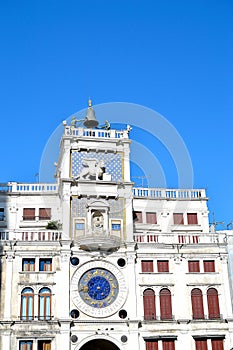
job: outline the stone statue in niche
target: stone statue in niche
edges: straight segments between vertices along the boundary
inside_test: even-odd
[[[102,234],[104,229],[104,221],[103,214],[99,211],[95,211],[92,216],[92,229],[95,234]]]
[[[103,179],[103,175],[105,172],[105,165],[103,160],[92,159],[90,158],[88,159],[83,159],[82,164],[83,167],[80,173],[76,178],[76,180],[80,179],[87,180],[85,179],[94,180],[101,180]]]

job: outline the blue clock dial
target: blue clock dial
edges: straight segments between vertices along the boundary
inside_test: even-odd
[[[118,283],[116,277],[109,271],[105,269],[99,268],[91,269],[84,273],[80,279],[78,289],[79,287],[79,292],[81,297],[85,303],[91,306],[96,308],[105,307],[109,306],[116,298],[118,294]]]
[[[92,298],[96,300],[102,300],[106,298],[109,295],[110,291],[110,284],[106,279],[105,277],[99,276],[95,276],[97,277],[92,277],[88,282],[87,287],[88,285],[88,295]]]

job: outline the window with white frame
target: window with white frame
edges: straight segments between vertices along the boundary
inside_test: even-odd
[[[76,219],[74,223],[75,233],[75,237],[81,236],[85,234],[85,220],[83,219]]]
[[[48,271],[52,271],[52,258],[40,258],[39,261],[39,271],[44,271],[44,272]]]
[[[23,258],[22,261],[22,271],[35,271],[35,258]]]
[[[25,288],[22,290],[21,297],[21,316],[20,314],[21,320],[32,320],[34,317],[34,292],[32,288]]]
[[[51,305],[52,297],[51,290],[48,288],[44,288],[40,289],[38,297],[39,299],[39,312],[38,319],[41,320],[50,320],[52,316],[51,309]]]
[[[19,350],[33,350],[33,341],[31,340],[20,340],[19,343]]]
[[[119,220],[111,220],[111,234],[114,235],[120,236],[121,232],[121,221]]]

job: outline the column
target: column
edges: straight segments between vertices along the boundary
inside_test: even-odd
[[[3,317],[7,320],[11,320],[12,315],[11,311],[12,311],[11,307],[12,303],[12,286],[13,270],[13,266],[14,252],[12,251],[6,253],[5,262],[5,287],[5,298],[4,313]]]
[[[156,319],[160,320],[160,299],[158,291],[158,288],[157,291],[155,294],[156,311]]]
[[[57,318],[61,321],[65,319],[69,319],[70,305],[69,295],[70,275],[69,269],[70,265],[70,241],[65,241],[67,242],[62,241],[62,245],[60,255],[60,271],[56,271],[56,288],[55,297],[54,295],[56,308],[54,315],[56,319]]]
[[[63,235],[62,239],[67,239],[71,237],[72,237],[72,233],[70,231],[70,183],[63,183],[62,203],[61,202],[62,207],[62,211]]]

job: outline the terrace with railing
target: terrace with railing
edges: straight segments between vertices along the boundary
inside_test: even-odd
[[[206,199],[206,193],[205,189],[173,189],[151,188],[140,188],[136,187],[138,188],[133,188],[133,194],[135,198],[144,198],[142,197],[148,198],[169,199],[183,199],[181,200],[186,199],[190,200],[195,199]]]
[[[62,239],[62,231],[50,230],[30,231],[29,230],[25,231],[21,231],[17,230],[13,231],[9,230],[2,230],[4,231],[0,231],[0,241],[34,241],[38,242],[45,241],[58,241]]]
[[[85,137],[96,138],[101,139],[99,138],[121,139],[123,138],[128,139],[129,130],[117,130],[111,129],[107,130],[99,129],[86,129],[82,127],[77,128],[73,126],[69,126],[65,124],[65,130],[64,132],[65,136],[76,137]]]
[[[58,187],[58,185],[54,183],[25,183],[10,182],[6,183],[1,183],[0,186],[0,193],[49,193],[57,193]]]
[[[133,194],[135,198],[147,198],[170,199],[189,199],[187,200],[196,199],[206,199],[206,191],[203,189],[173,189],[151,188],[142,188],[135,187],[133,190]],[[55,183],[25,183],[9,182],[7,183],[0,183],[0,193],[13,193],[17,192],[24,193],[57,193],[58,189],[58,185]]]
[[[142,233],[134,234],[134,241],[138,243],[168,244],[225,244],[227,238],[226,233],[222,232],[216,233],[198,233],[184,234],[180,233],[172,234],[174,233],[144,234]],[[62,231],[52,230],[42,230],[38,231],[32,230],[2,230],[0,233],[0,241],[35,241],[39,242],[44,241],[58,241],[62,239]]]
[[[157,234],[157,233],[153,234],[153,233],[148,234],[140,233],[134,234],[134,240],[138,243],[145,243],[168,244],[222,244],[226,243],[227,238],[225,233],[218,232],[220,233],[191,233],[187,234],[179,233],[172,234],[174,233],[161,233]]]

